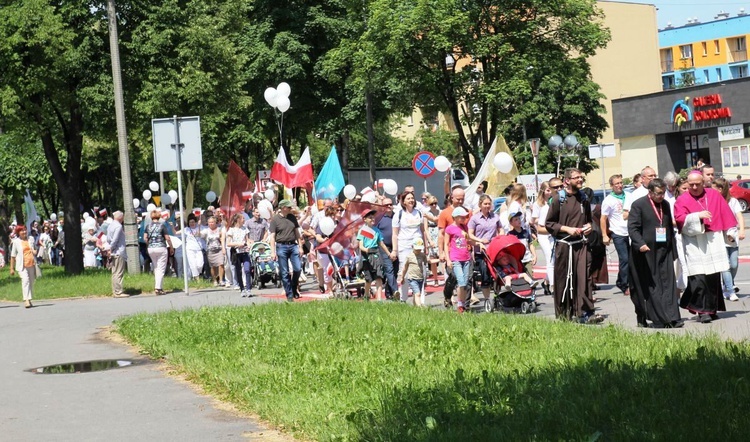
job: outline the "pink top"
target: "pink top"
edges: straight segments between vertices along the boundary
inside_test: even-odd
[[[449,257],[451,261],[469,261],[471,258],[470,248],[468,244],[468,227],[465,225],[461,226],[454,224],[452,224],[445,229],[445,235],[447,235],[449,240]]]

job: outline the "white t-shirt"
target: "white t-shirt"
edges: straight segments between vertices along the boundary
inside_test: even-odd
[[[549,204],[544,204],[546,205],[540,207],[537,203],[532,204],[531,218],[536,220],[537,226],[545,226],[546,219],[549,209]]]
[[[630,199],[626,198],[625,203],[622,210],[630,211],[633,202],[640,198],[648,195],[648,189],[642,185],[633,191],[630,195]]]
[[[628,203],[631,199],[629,194],[625,193],[624,203],[613,194],[609,194],[602,203],[601,210],[601,215],[609,218],[609,226],[611,231],[618,236],[628,236],[627,220],[623,219],[624,205],[632,206],[632,202]]]
[[[421,228],[423,221],[421,213],[416,208],[411,212],[407,212],[406,210],[402,210],[397,213],[394,213],[392,221],[392,228],[399,228],[398,236],[399,250],[404,246],[409,247],[410,249],[415,239],[421,238]]]

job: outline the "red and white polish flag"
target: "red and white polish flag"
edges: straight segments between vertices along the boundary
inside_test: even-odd
[[[361,229],[359,233],[362,236],[369,239],[374,239],[376,235],[376,233],[373,229],[368,226],[364,225]]]
[[[313,170],[308,146],[305,150],[296,164],[292,166],[288,163],[282,147],[272,167],[270,174],[270,178],[282,184],[288,188],[304,187],[307,183],[314,182]]]

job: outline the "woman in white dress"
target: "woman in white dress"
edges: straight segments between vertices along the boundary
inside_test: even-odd
[[[86,233],[83,234],[83,242],[84,248],[83,252],[84,256],[84,267],[97,267],[97,261],[96,257],[97,253],[97,238],[95,235],[96,226],[89,224],[84,227],[86,229]]]
[[[196,216],[191,213],[188,217],[188,226],[185,230],[185,241],[186,243],[183,247],[183,253],[187,253],[187,257],[189,274],[196,281],[200,279],[201,274],[204,264],[203,251],[205,247],[205,240],[201,235],[203,229],[198,225]]]
[[[549,208],[548,200],[552,197],[553,190],[550,186],[550,182],[542,182],[536,200],[532,205],[531,218],[532,225],[536,226],[537,232],[537,239],[545,258],[546,268],[546,276],[543,285],[546,294],[551,294],[554,286],[554,240],[545,227],[546,218]],[[562,182],[558,180],[551,182],[556,186],[562,186]],[[556,188],[554,191],[560,190]]]

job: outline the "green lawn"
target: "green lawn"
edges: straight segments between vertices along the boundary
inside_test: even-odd
[[[53,299],[75,297],[86,297],[111,296],[111,272],[103,269],[86,269],[84,273],[76,276],[72,276],[65,273],[64,267],[50,266],[44,265],[42,269],[42,277],[36,280],[34,290],[34,299]],[[9,269],[7,266],[0,271],[0,300],[13,301],[22,301],[20,276],[9,276]],[[126,273],[124,277],[124,291],[132,295],[144,293],[154,293],[154,278],[152,274],[129,275]],[[165,277],[163,285],[165,291],[183,290],[184,283],[182,278]],[[210,287],[209,283],[202,282],[196,283],[191,281],[190,288],[201,288]]]
[[[709,338],[676,337],[668,333],[634,333],[614,326],[585,326],[520,315],[463,315],[390,303],[333,302],[277,303],[238,308],[226,307],[136,315],[116,321],[118,331],[152,357],[161,358],[215,395],[304,439],[373,441],[602,440],[703,440],[721,437],[726,440],[743,440],[750,430],[750,423],[742,416],[750,403],[750,354],[748,346]]]

